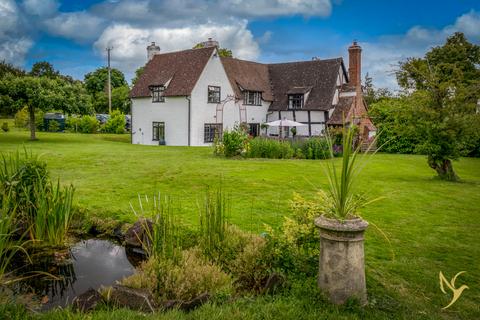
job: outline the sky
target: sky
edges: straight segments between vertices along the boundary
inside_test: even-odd
[[[29,70],[34,62],[48,61],[61,72],[82,80],[85,74],[106,65],[106,47],[112,47],[112,66],[125,73],[127,81],[131,80],[136,69],[146,63],[146,46],[154,40],[164,52],[188,49],[210,37],[219,41],[221,47],[229,48],[237,58],[263,62],[280,62],[343,57],[348,68],[348,47],[354,39],[362,46],[362,72],[371,76],[376,88],[398,89],[394,74],[399,62],[409,57],[422,57],[431,47],[441,45],[448,36],[458,31],[463,32],[472,43],[480,44],[480,0],[391,0],[387,1],[351,0],[85,0],[81,1],[65,0],[0,0],[0,59]]]

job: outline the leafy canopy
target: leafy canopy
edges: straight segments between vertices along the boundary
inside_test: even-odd
[[[107,87],[108,73],[108,69],[105,67],[96,69],[95,71],[86,74],[84,78],[84,82],[87,90],[90,94],[95,94],[99,92],[105,92]],[[118,87],[127,85],[124,75],[120,70],[113,68],[111,70],[111,83],[113,89]]]
[[[468,151],[468,147],[478,136],[480,128],[480,117],[476,112],[477,102],[480,98],[480,46],[470,43],[462,33],[456,33],[449,37],[444,45],[433,48],[422,58],[411,58],[401,63],[397,75],[398,83],[405,91],[410,93],[408,98],[411,109],[405,125],[418,132],[419,141],[417,147],[418,151],[427,154],[429,166],[437,172],[440,178],[448,180],[457,180],[451,161],[457,159]]]

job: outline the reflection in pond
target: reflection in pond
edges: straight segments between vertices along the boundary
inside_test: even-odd
[[[23,269],[23,272],[34,271],[40,271],[47,272],[59,278],[53,279],[50,277],[34,277],[20,283],[19,289],[24,292],[33,291],[44,298],[44,302],[43,309],[49,309],[56,306],[61,306],[63,307],[72,302],[73,298],[91,288],[96,289],[103,285],[104,286],[112,285],[118,280],[130,275],[134,272],[134,268],[127,258],[125,248],[109,241],[103,240],[90,239],[77,243],[70,251],[70,255],[60,263],[52,261],[50,256],[48,260],[44,259],[35,259],[32,265],[28,267],[28,270]]]

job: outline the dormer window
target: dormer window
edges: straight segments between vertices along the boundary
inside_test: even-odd
[[[244,104],[247,105],[252,105],[261,106],[262,93],[258,91],[244,91]]]
[[[304,94],[292,94],[288,95],[288,108],[294,110],[301,109],[303,108],[304,100]]]
[[[150,88],[152,96],[152,102],[154,103],[161,102],[165,102],[165,99],[164,95],[165,87],[162,85],[158,85],[154,86],[150,86]]]

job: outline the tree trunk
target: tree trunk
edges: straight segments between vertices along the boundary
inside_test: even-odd
[[[452,161],[448,159],[436,160],[429,157],[428,159],[428,163],[430,167],[436,171],[440,179],[450,181],[455,181],[459,180],[459,178],[456,174],[453,169]]]
[[[30,139],[32,140],[36,140],[36,132],[35,113],[35,108],[30,106],[29,107],[29,119],[30,135]]]

